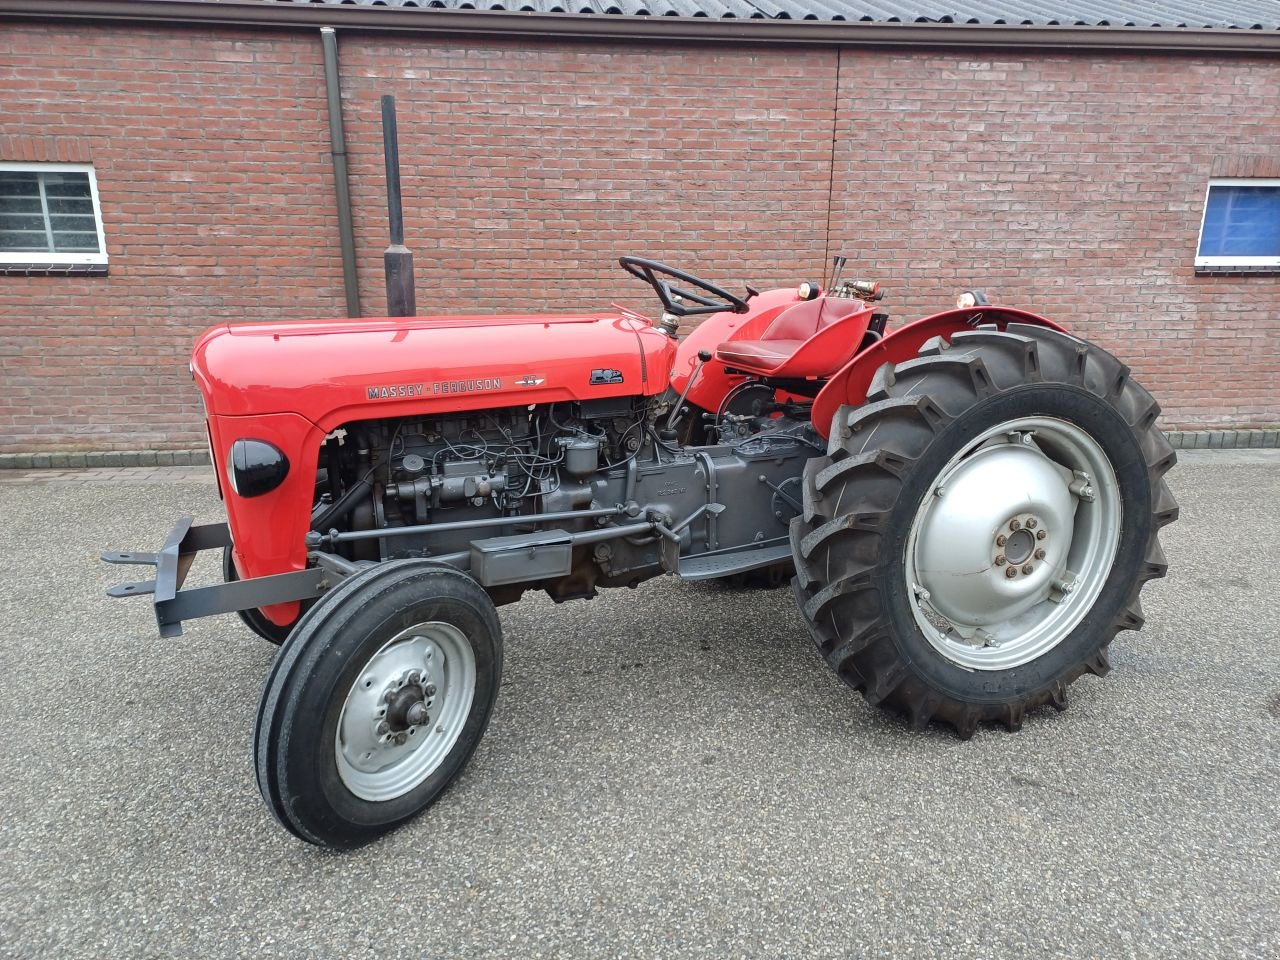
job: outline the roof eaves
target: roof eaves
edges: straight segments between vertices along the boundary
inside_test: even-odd
[[[1274,54],[1280,51],[1280,30],[1213,28],[1019,24],[886,22],[580,14],[331,3],[267,3],[251,0],[0,0],[0,19],[60,20],[161,25],[215,25],[286,29],[332,27],[351,30],[451,36],[543,38],[569,40],[645,40],[660,42],[919,48],[1009,49],[1027,51],[1099,51]],[[767,10],[769,0],[753,0],[753,5]],[[622,0],[622,4],[643,6],[635,0]],[[619,0],[600,0],[601,8]],[[573,0],[565,5],[581,9]]]

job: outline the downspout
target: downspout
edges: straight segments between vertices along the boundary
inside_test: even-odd
[[[333,27],[321,27],[320,31],[322,43],[332,158],[333,165],[347,315],[355,318],[361,316],[356,266],[354,237],[348,177],[347,158],[338,71],[336,34]]]

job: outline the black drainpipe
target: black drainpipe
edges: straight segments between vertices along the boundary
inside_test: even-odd
[[[322,27],[320,31],[323,51],[326,90],[340,239],[347,315],[352,318],[361,316],[357,276],[345,139],[339,81],[336,35],[333,27]]]

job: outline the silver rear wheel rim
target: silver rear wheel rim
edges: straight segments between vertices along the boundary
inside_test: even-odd
[[[1111,574],[1122,524],[1122,500],[1113,467],[1097,440],[1075,424],[1052,417],[1025,417],[999,423],[967,443],[941,470],[911,523],[906,548],[905,578],[914,620],[932,648],[965,669],[987,671],[1007,670],[1031,662],[1058,646],[1078,625],[1093,606]]]
[[[476,664],[474,652],[464,633],[453,625],[438,620],[413,625],[390,639],[365,664],[348,693],[339,720],[335,741],[337,767],[341,780],[353,794],[363,800],[377,802],[392,800],[411,792],[440,767],[458,741],[469,717],[476,690]],[[416,722],[406,719],[405,703],[422,705],[410,715]]]

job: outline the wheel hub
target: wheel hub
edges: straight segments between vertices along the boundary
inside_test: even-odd
[[[1088,611],[1107,579],[1120,535],[1121,505],[1115,474],[1102,448],[1085,430],[1068,422],[1046,417],[1032,417],[1004,423],[981,433],[962,448],[940,472],[930,495],[923,500],[908,536],[906,571],[915,620],[928,641],[953,661],[969,669],[1002,670],[1031,661],[1059,643]]]
[[[1016,615],[1048,595],[1055,569],[1069,544],[1075,504],[1059,468],[1036,448],[1019,443],[995,445],[978,451],[951,470],[937,488],[919,523],[916,542],[918,583],[929,593],[929,603],[945,618],[964,627],[984,626]],[[1065,531],[1067,536],[1051,536],[1050,531]]]
[[[1031,558],[1036,548],[1035,536],[1028,529],[1018,529],[1007,537],[1003,551],[1006,562],[1015,566],[1021,565]],[[1001,538],[997,536],[997,547]],[[998,564],[1000,555],[996,558]]]
[[[386,713],[386,721],[393,732],[402,732],[424,722],[427,718],[430,705],[427,700],[428,695],[417,680],[389,692]],[[428,684],[433,695],[436,688]]]
[[[476,671],[475,656],[463,633],[450,624],[432,621],[409,628],[387,642],[364,666],[346,698],[337,734],[338,771],[343,781],[353,793],[365,800],[388,800],[407,792],[432,773],[462,732],[474,696]]]

